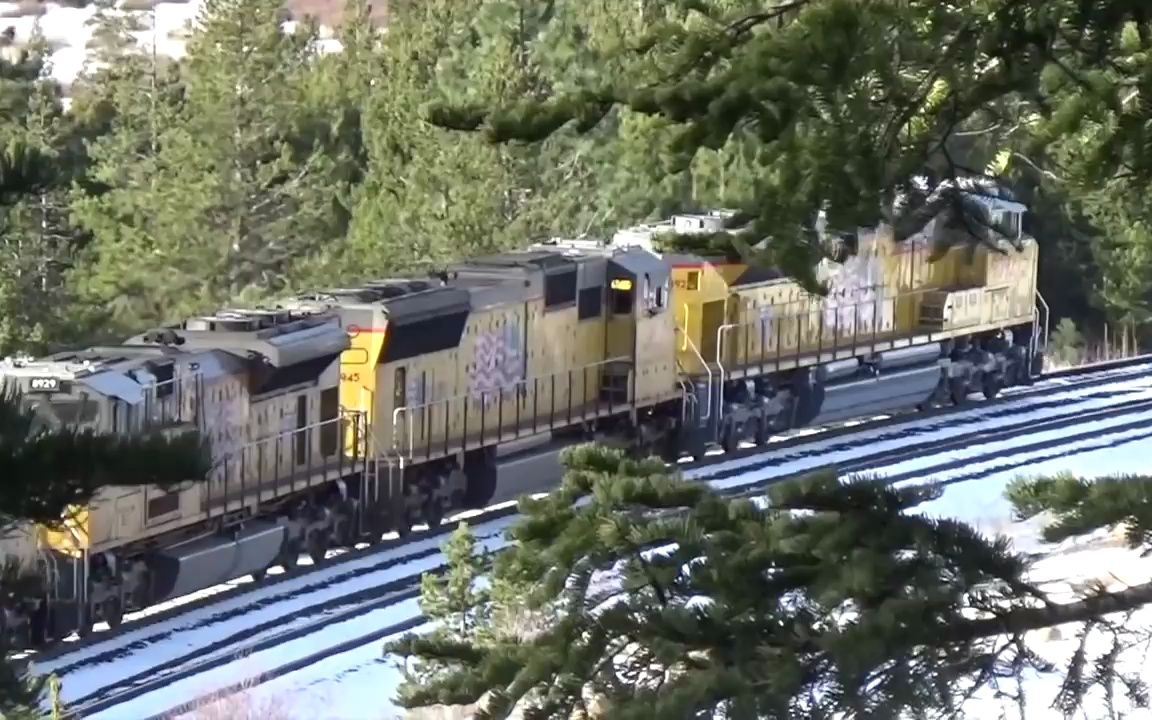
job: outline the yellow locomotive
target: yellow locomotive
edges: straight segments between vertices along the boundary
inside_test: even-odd
[[[108,487],[55,532],[25,527],[0,540],[0,550],[38,568],[48,580],[39,595],[6,603],[3,635],[41,642],[102,619],[115,626],[128,611],[278,565],[291,568],[305,551],[318,563],[329,547],[378,540],[384,532],[408,533],[414,524],[438,525],[451,509],[484,506],[496,491],[498,449],[526,438],[585,438],[621,443],[673,459],[685,454],[699,458],[711,444],[728,450],[790,428],[941,403],[962,403],[975,391],[992,398],[1003,386],[1030,382],[1040,367],[1036,242],[1020,233],[1023,205],[980,195],[989,219],[1015,233],[999,247],[955,248],[929,262],[935,223],[899,244],[885,227],[857,233],[855,252],[841,262],[824,261],[817,271],[830,287],[827,296],[812,296],[779,272],[714,258],[657,254],[651,244],[663,232],[713,232],[724,224],[726,214],[678,215],[667,222],[622,230],[610,242],[554,241],[516,252],[466,260],[430,278],[393,279],[304,293],[271,310],[227,310],[131,338],[120,346],[0,363],[0,380],[17,383],[45,421],[119,433],[158,428],[199,429],[211,440],[215,465],[211,478],[170,489]]]

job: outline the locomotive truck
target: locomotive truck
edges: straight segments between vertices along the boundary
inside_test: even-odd
[[[100,620],[115,628],[126,613],[248,574],[258,579],[272,567],[294,568],[303,553],[320,563],[329,548],[378,541],[387,531],[406,535],[416,523],[436,527],[451,509],[483,507],[496,491],[498,450],[524,438],[595,439],[674,459],[765,442],[770,435],[807,425],[994,396],[1005,386],[1029,383],[1040,370],[1043,303],[1036,290],[1037,246],[1021,229],[1023,205],[983,194],[976,196],[988,219],[1010,233],[980,246],[954,247],[932,258],[934,236],[944,230],[936,219],[911,238],[897,242],[885,226],[857,232],[855,252],[841,261],[823,260],[816,272],[829,291],[814,296],[781,272],[724,258],[659,254],[652,244],[662,233],[716,232],[728,221],[725,212],[677,215],[666,222],[620,230],[609,242],[553,240],[520,251],[468,259],[426,278],[389,279],[303,293],[268,310],[223,310],[129,338],[120,345],[3,361],[0,379],[17,386],[41,423],[112,433],[199,431],[209,439],[214,462],[211,474],[160,487],[106,487],[54,527],[9,526],[0,549],[32,581],[7,587],[0,622],[6,644],[42,645],[75,631],[86,635]]]

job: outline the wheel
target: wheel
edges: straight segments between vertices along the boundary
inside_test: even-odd
[[[1004,371],[1002,387],[1013,387],[1021,384],[1020,375],[1021,377],[1023,366],[1023,360],[1019,359],[1015,356],[1010,356],[1009,360]]]
[[[740,436],[734,423],[729,423],[722,429],[719,441],[721,449],[727,454],[739,449]]]
[[[444,514],[442,503],[437,498],[429,497],[425,502],[422,508],[422,516],[429,529],[435,529],[441,524]]]
[[[333,510],[335,517],[333,524],[332,543],[338,547],[354,548],[358,540],[356,529],[356,521],[357,509],[355,503],[350,500],[343,500]]]
[[[266,576],[266,570],[260,570],[251,574],[251,579],[255,582],[260,582],[264,580]]]
[[[342,517],[336,520],[333,532],[334,544],[339,547],[354,548],[357,541],[353,527],[353,523],[351,519]]]
[[[967,383],[964,378],[951,378],[949,381],[949,393],[952,404],[958,406],[966,403],[968,394],[968,388]]]
[[[362,516],[363,528],[363,541],[367,543],[371,546],[375,546],[381,542],[383,534],[387,531],[387,523],[385,518],[383,518],[376,508],[365,508]]]
[[[757,419],[753,439],[754,443],[758,446],[766,444],[772,435],[772,420],[766,415],[762,415]]]
[[[465,507],[469,509],[483,509],[491,500],[495,494],[498,482],[498,472],[494,448],[485,448],[481,450],[469,452],[465,458],[464,467],[464,473],[466,478],[464,500]]]
[[[92,633],[94,623],[93,618],[93,609],[90,607],[81,607],[78,603],[74,603],[77,615],[76,622],[76,633],[81,639],[89,637]]]
[[[111,629],[117,628],[122,624],[124,615],[123,606],[122,602],[119,596],[115,596],[105,600],[101,606],[101,611],[102,617],[108,624]]]
[[[289,572],[295,569],[298,565],[300,550],[299,543],[295,540],[291,540],[286,542],[280,558],[280,564],[285,572]]]
[[[404,538],[408,537],[412,531],[412,519],[406,507],[402,506],[395,514],[392,525],[399,537]]]
[[[313,564],[321,564],[326,558],[326,553],[330,544],[328,530],[325,528],[310,531],[307,536],[307,551],[309,556],[312,560]]]
[[[687,443],[687,455],[694,461],[699,461],[705,458],[707,451],[707,447],[705,433],[701,430],[697,428],[689,435],[689,439]]]
[[[48,596],[42,596],[33,601],[34,605],[27,614],[27,646],[33,648],[40,648],[47,645],[51,636],[50,630],[52,610]],[[77,615],[77,630],[79,635],[80,619]],[[90,631],[90,625],[85,634]],[[80,609],[74,604],[77,611]]]
[[[986,399],[990,400],[996,397],[999,393],[1003,385],[1002,380],[998,375],[985,375],[982,379],[981,387],[982,393]]]

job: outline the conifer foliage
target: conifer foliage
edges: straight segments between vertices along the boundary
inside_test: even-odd
[[[59,523],[69,505],[83,505],[104,485],[170,484],[201,479],[208,475],[211,459],[207,443],[198,433],[190,432],[168,436],[158,433],[134,435],[98,433],[43,422],[12,387],[0,383],[0,495],[0,529],[15,518],[49,524]]]
[[[942,206],[951,209],[965,230],[953,242],[985,242],[979,215],[966,205],[956,179],[973,176],[1003,180],[1009,169],[995,158],[1029,159],[1011,150],[1025,146],[1038,152],[1054,140],[1084,131],[1078,142],[1094,149],[1080,164],[1094,182],[1147,175],[1147,102],[1132,102],[1145,83],[1148,48],[1152,41],[1145,4],[1123,0],[1087,4],[1073,0],[976,0],[970,3],[929,0],[687,0],[664,3],[644,36],[587,66],[582,81],[546,98],[529,98],[493,107],[467,103],[431,105],[429,119],[447,128],[482,131],[493,143],[538,142],[565,127],[587,133],[620,108],[662,119],[677,130],[663,149],[669,174],[684,173],[700,154],[726,148],[750,160],[752,191],[728,193],[734,204],[752,217],[752,236],[765,244],[734,245],[747,260],[776,265],[818,291],[811,267],[829,252],[816,218],[823,211],[832,233],[848,233],[886,221],[900,240],[918,231]],[[673,235],[663,242],[668,249],[716,254],[714,240]]]
[[[773,486],[764,498],[731,498],[674,475],[659,460],[630,460],[617,451],[589,445],[566,451],[564,484],[544,500],[521,500],[522,519],[509,531],[512,546],[495,560],[489,578],[510,597],[517,596],[549,623],[529,637],[478,626],[475,630],[405,638],[390,649],[421,660],[426,674],[412,678],[400,695],[405,707],[473,703],[485,696],[481,717],[506,717],[516,705],[529,717],[571,717],[595,700],[603,717],[800,718],[921,716],[954,710],[976,688],[1019,676],[1025,669],[1049,669],[1022,641],[1027,631],[1138,607],[1152,598],[1148,587],[1056,606],[1025,579],[1028,560],[1012,552],[1006,540],[989,540],[964,523],[909,512],[939,493],[930,486],[896,490],[872,479],[843,483],[830,471]],[[1091,678],[1125,687],[1140,701],[1142,687],[1113,673],[1079,674],[1065,704],[1074,709]]]

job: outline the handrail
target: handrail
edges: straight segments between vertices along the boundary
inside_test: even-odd
[[[392,441],[393,450],[401,454],[406,444],[408,456],[415,456],[414,410],[430,410],[456,402],[472,402],[476,400],[476,391],[469,390],[463,393],[414,405],[404,405],[393,409],[392,418],[394,431]],[[523,388],[525,392],[530,381],[538,389],[540,381],[560,377],[571,377],[575,372],[585,377],[589,369],[606,367],[613,364],[626,363],[633,364],[632,358],[625,356],[616,356],[573,368],[569,368],[542,375],[527,376],[493,388],[480,391],[481,401],[486,403],[490,398],[501,397],[506,393],[517,392]],[[403,425],[407,438],[402,440],[396,436],[395,430]],[[630,369],[628,375],[628,386],[630,387],[634,369]],[[403,424],[400,419],[402,412],[406,420]],[[584,385],[585,393],[589,386]],[[573,404],[570,396],[569,405]]]
[[[688,333],[680,327],[676,327],[675,330],[683,334],[689,346],[706,371],[708,378],[708,391],[707,400],[705,404],[706,413],[701,416],[699,420],[701,426],[711,418],[712,400],[712,371],[708,364],[704,359]]]
[[[723,341],[725,332],[733,329],[739,327],[739,323],[727,323],[719,326],[716,335],[716,362],[719,368],[719,386],[717,394],[717,418],[723,417],[723,407],[725,387],[725,380],[726,370],[724,366],[722,358],[723,354]],[[719,422],[716,429],[719,434]]]
[[[686,330],[689,326],[690,310],[690,304],[686,302],[683,303],[684,313],[684,327]],[[685,332],[685,341],[681,345],[680,351],[682,352],[688,349],[687,338],[687,332]]]
[[[369,407],[371,410],[371,414],[375,415],[375,391],[362,384],[360,395],[360,412],[364,420],[365,429],[363,433],[363,452],[366,459],[370,457],[375,458],[379,448],[384,446],[377,433],[378,423],[369,421]],[[369,437],[375,441],[375,449],[369,446]],[[366,407],[364,400],[366,394],[371,399]]]
[[[310,430],[318,429],[333,423],[340,423],[354,417],[363,414],[359,411],[343,409],[335,417],[321,420],[299,427],[281,431],[277,433],[265,435],[254,439],[249,438],[247,442],[225,454],[229,456],[233,454],[272,440],[281,439],[287,436],[292,436]]]
[[[615,363],[632,363],[632,358],[625,356],[616,356],[608,359],[601,360],[577,367],[560,370],[548,374],[528,376],[500,386],[482,391],[484,395],[494,396],[502,392],[514,391],[532,381],[554,377],[566,376],[571,373],[585,371],[590,368],[606,366]],[[475,399],[475,393],[470,391],[461,394],[429,401],[415,405],[405,405],[396,409],[416,410],[439,405],[456,400],[467,399]]]
[[[689,403],[695,406],[696,400],[694,395],[690,390],[688,382],[683,377],[684,371],[682,366],[677,362],[678,368],[681,376],[677,378],[677,382],[680,387],[683,394],[683,401],[681,404],[681,426],[687,422]]]
[[[1037,290],[1035,293],[1036,298],[1044,308],[1044,332],[1042,336],[1043,350],[1047,349],[1050,327],[1051,314],[1050,307],[1041,293]]]
[[[409,410],[409,406],[401,406],[394,409],[392,415],[392,425],[394,433],[397,428],[401,427],[400,415],[403,413],[406,421],[405,436],[408,442],[408,456],[414,456],[414,424],[412,414],[405,411]],[[392,440],[393,450],[397,449],[397,440],[395,434]]]
[[[928,287],[887,295],[885,286],[874,287],[877,292],[875,298],[836,305],[829,305],[818,302],[816,296],[780,303],[773,303],[764,306],[773,308],[773,323],[777,329],[777,344],[782,341],[780,329],[794,325],[798,328],[815,314],[822,319],[825,313],[832,313],[835,319],[831,326],[834,348],[841,340],[840,332],[851,330],[853,343],[857,344],[872,335],[875,342],[880,342],[880,335],[886,331],[881,328],[881,314],[890,310],[893,314],[891,320],[894,326],[898,319],[896,315],[902,302],[932,293],[953,294],[974,291],[986,291],[987,286],[976,286],[968,288],[950,288]],[[956,332],[986,324],[982,314],[988,309],[990,300],[987,293],[983,292],[979,299],[983,308],[981,316],[968,322],[948,322],[941,332]],[[732,324],[737,328],[753,328],[763,323],[763,317],[751,317],[746,308],[741,308],[744,319]],[[874,308],[875,315],[862,337],[858,337],[862,308]],[[717,362],[721,364],[722,340],[725,325],[717,329]],[[804,352],[805,344],[797,342],[795,348],[789,348],[788,356],[795,352],[798,358]],[[824,324],[815,347],[820,350],[824,334],[830,327]],[[852,323],[839,323],[843,313],[850,313],[853,317]],[[768,340],[761,338],[761,354],[765,352]],[[807,308],[789,312],[792,305],[802,305]],[[723,367],[722,372],[726,377],[728,368]],[[780,357],[778,345],[776,356]]]

